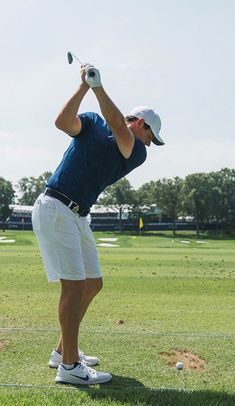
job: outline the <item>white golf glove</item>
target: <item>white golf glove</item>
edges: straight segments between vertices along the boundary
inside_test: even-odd
[[[87,64],[85,68],[86,74],[85,79],[87,84],[92,88],[102,86],[101,81],[100,73],[98,69],[93,66],[94,65]]]

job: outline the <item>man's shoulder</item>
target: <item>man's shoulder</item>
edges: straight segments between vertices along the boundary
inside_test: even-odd
[[[82,121],[85,120],[87,120],[92,121],[96,123],[97,122],[105,122],[105,121],[98,113],[94,112],[85,112],[83,113],[79,113],[78,115]]]
[[[99,131],[99,127],[101,129],[105,127],[107,127],[107,125],[105,121],[98,113],[94,112],[85,112],[83,113],[79,113],[78,116],[80,118],[81,122],[81,128],[80,135],[82,135],[88,132],[95,132]]]
[[[106,122],[98,113],[92,112],[84,112],[86,113],[81,113],[80,112],[79,117],[81,121],[81,130],[78,138],[79,142],[83,142],[82,141],[85,136],[87,142],[89,137],[89,139],[93,139],[91,140],[101,142],[108,139],[110,135],[111,132]]]

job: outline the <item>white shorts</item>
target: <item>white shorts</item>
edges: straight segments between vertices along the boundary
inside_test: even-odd
[[[86,217],[81,217],[77,214],[73,213],[69,208],[57,199],[41,194],[36,201],[33,209],[32,218],[33,229],[37,238],[40,248],[44,265],[47,274],[48,282],[55,281],[62,279],[69,280],[83,280],[87,278],[100,278],[102,276],[97,254],[96,245],[93,235]]]

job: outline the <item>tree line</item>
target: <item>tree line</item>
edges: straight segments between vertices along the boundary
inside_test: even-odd
[[[105,205],[114,205],[118,207],[120,223],[121,223],[123,210],[128,211],[130,218],[137,219],[141,216],[145,219],[151,219],[156,221],[157,218],[172,222],[173,233],[175,233],[176,223],[179,217],[193,216],[196,226],[198,232],[202,224],[210,222],[215,222],[217,230],[222,224],[229,233],[235,229],[235,169],[224,168],[219,171],[206,173],[195,173],[188,175],[183,179],[179,177],[175,177],[170,179],[164,178],[146,183],[136,190],[132,186],[126,178],[122,179],[115,184],[107,187],[98,200],[96,204]],[[51,174],[50,172],[45,172],[37,178],[35,177],[22,177],[14,188],[11,182],[0,177],[0,217],[5,221],[9,216],[11,211],[8,206],[13,203],[24,205],[33,205],[38,195],[44,191],[46,181]]]

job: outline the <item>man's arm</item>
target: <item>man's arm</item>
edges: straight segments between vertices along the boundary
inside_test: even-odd
[[[119,149],[121,153],[126,159],[129,158],[132,152],[134,144],[134,136],[128,128],[126,124],[125,119],[123,115],[115,105],[106,93],[103,87],[99,86],[100,87],[93,87],[92,89],[95,94],[100,106],[103,115],[114,135]]]
[[[69,135],[72,136],[78,135],[81,130],[81,121],[77,114],[81,103],[84,97],[89,89],[89,85],[85,81],[85,71],[83,66],[81,70],[81,75],[82,83],[77,91],[72,97],[65,105],[60,112],[58,116],[55,121],[55,126]]]
[[[88,84],[92,89],[98,101],[103,115],[105,119],[112,131],[115,137],[119,150],[123,156],[127,159],[129,158],[132,152],[134,144],[134,136],[126,125],[125,118],[106,93],[101,83],[100,74],[98,70],[92,65],[87,65],[85,69],[86,73],[85,79]]]

